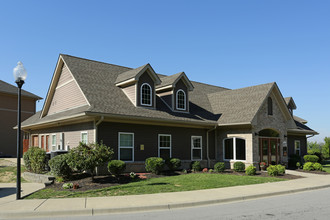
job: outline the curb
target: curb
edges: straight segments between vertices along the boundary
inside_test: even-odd
[[[330,184],[326,184],[328,185],[300,188],[302,189],[287,190],[279,192],[266,193],[247,196],[231,197],[233,198],[220,199],[201,201],[194,202],[176,203],[170,203],[161,205],[147,206],[126,207],[120,208],[105,208],[101,209],[95,208],[90,208],[70,210],[61,210],[61,212],[55,211],[28,211],[0,213],[0,219],[17,218],[47,217],[51,216],[54,217],[77,216],[89,216],[109,214],[120,213],[139,212],[146,211],[167,210],[207,205],[211,205],[225,203],[244,201],[248,200],[268,197],[282,195],[291,194],[300,192],[316,190],[320,189],[329,188]]]

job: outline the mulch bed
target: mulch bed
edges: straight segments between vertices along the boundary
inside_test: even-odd
[[[116,186],[129,183],[133,181],[142,181],[145,179],[156,178],[168,176],[179,175],[188,175],[190,174],[178,171],[174,173],[169,172],[165,172],[160,175],[156,175],[151,173],[137,173],[137,178],[134,180],[131,179],[128,174],[122,175],[118,178],[111,176],[94,176],[94,182],[89,174],[78,174],[74,175],[71,179],[64,182],[60,183],[55,182],[55,183],[48,186],[45,188],[52,189],[59,191],[75,191],[79,192],[90,190],[100,189],[113,186]],[[63,189],[62,186],[64,183],[68,183],[79,184],[79,189]],[[286,179],[295,179],[302,178],[301,176],[297,176],[288,174],[281,176],[277,176],[277,178]],[[232,170],[225,170],[224,174],[236,175],[243,176],[247,175],[244,173],[236,172]],[[257,171],[256,177],[271,177],[265,172]],[[215,175],[218,175],[218,173],[211,173]]]

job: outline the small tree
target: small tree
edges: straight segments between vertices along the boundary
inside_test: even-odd
[[[69,151],[69,155],[67,161],[68,165],[73,169],[81,172],[82,171],[89,171],[92,176],[93,181],[94,179],[94,172],[96,167],[99,166],[104,165],[105,163],[110,161],[113,155],[113,150],[108,147],[102,143],[100,144],[97,143],[93,144],[85,144],[81,142],[80,142],[79,146],[78,146],[74,148]]]

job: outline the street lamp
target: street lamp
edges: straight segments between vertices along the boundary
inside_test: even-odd
[[[22,62],[18,62],[16,67],[13,69],[13,73],[15,80],[16,83],[18,87],[18,104],[17,119],[18,123],[17,134],[17,179],[16,194],[16,198],[18,201],[21,197],[21,158],[20,160],[21,154],[21,88],[27,76],[27,74],[26,70],[23,65]]]

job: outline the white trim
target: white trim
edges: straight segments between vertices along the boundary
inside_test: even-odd
[[[186,104],[187,106],[187,97],[185,91],[181,89],[179,89],[178,91],[177,89],[176,96],[176,109],[180,110],[184,110],[185,111],[187,107]],[[182,91],[184,95],[184,108],[179,108],[178,105],[178,94],[181,90]]]
[[[301,144],[300,140],[295,140],[294,143],[294,153],[295,155],[297,150],[296,147],[296,143],[299,143],[299,156],[301,156]]]
[[[56,143],[57,141],[57,135],[58,134],[54,133],[50,135],[51,137],[51,150],[49,151],[56,151],[57,149]],[[53,143],[53,136],[55,136],[55,142],[53,146]]]
[[[160,151],[161,149],[170,150],[170,158],[172,158],[172,139],[171,134],[158,134],[158,157],[160,157]],[[170,137],[170,147],[160,147],[160,136],[165,136]]]
[[[135,78],[134,77],[132,78],[121,82],[114,84],[118,87],[119,87],[126,84],[134,82],[136,82]]]
[[[191,161],[201,161],[203,158],[203,147],[202,136],[191,136]],[[199,159],[194,159],[193,156],[193,150],[195,149],[200,150],[201,152],[201,158]],[[193,138],[199,138],[200,140],[200,148],[198,148],[194,147]]]
[[[140,105],[143,106],[152,106],[153,92],[151,86],[147,83],[143,83],[140,87]],[[142,101],[142,90],[143,92],[142,88],[145,84],[146,85],[149,87],[150,91],[150,104],[143,104]]]
[[[88,144],[88,135],[88,131],[82,131],[80,136],[80,140],[83,144],[84,143],[82,139],[82,135],[85,134],[87,135],[86,138],[86,143],[84,144]]]
[[[132,160],[130,161],[124,161],[127,162],[134,162],[134,133],[126,132],[118,132],[118,160],[121,160],[120,155],[120,150],[121,148],[128,149],[132,149]],[[132,136],[132,146],[120,146],[120,135],[122,134],[131,134]]]
[[[246,160],[246,151],[247,153],[246,144],[246,139],[241,137],[228,137],[223,139],[223,160],[226,161],[240,161],[245,162]],[[236,159],[236,139],[241,139],[245,141],[245,160],[242,160]],[[233,159],[226,159],[225,156],[225,140],[227,140],[228,139],[233,139]]]
[[[60,88],[70,83],[70,82],[74,81],[74,78],[70,79],[72,80],[69,80],[62,84],[56,87],[55,90]]]

